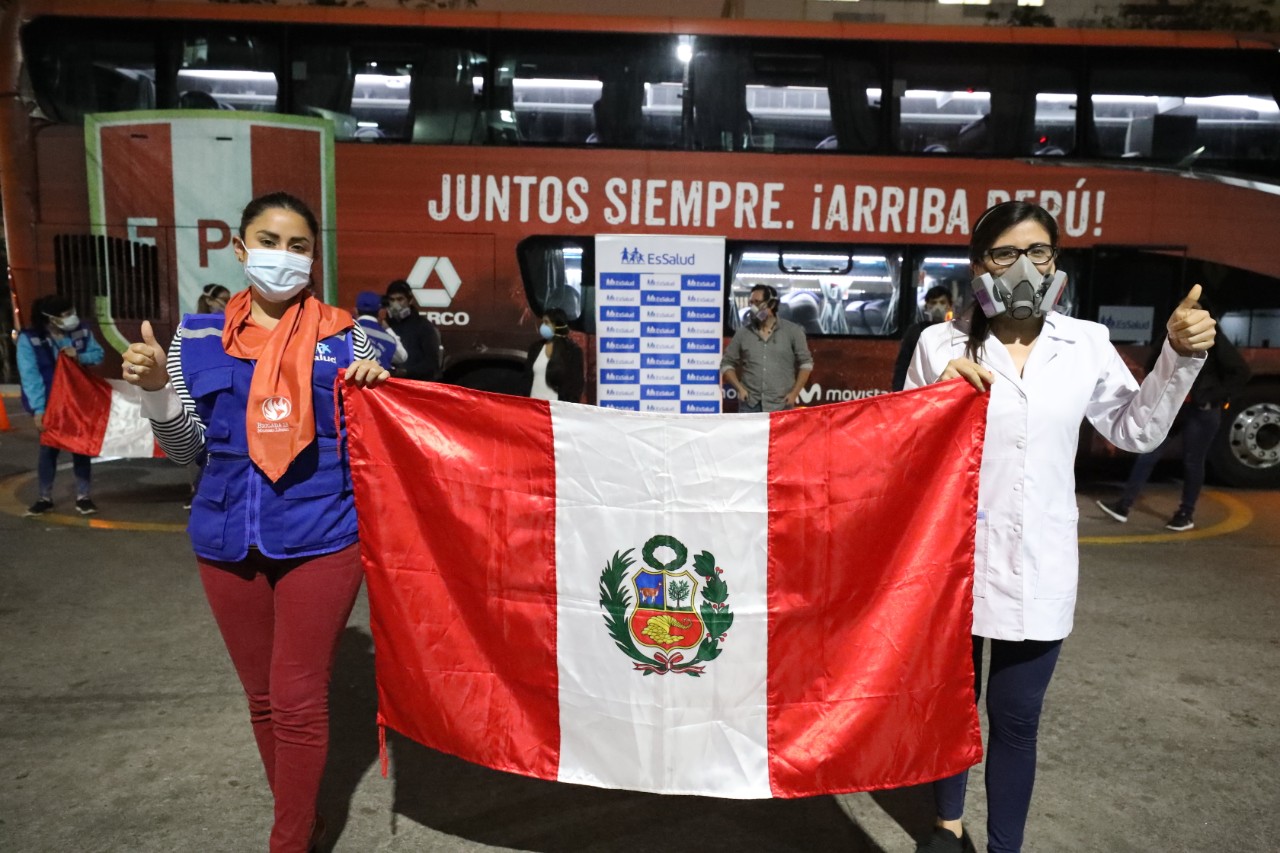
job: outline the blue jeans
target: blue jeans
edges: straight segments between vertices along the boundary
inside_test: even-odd
[[[57,463],[60,451],[56,448],[41,445],[39,449],[37,472],[38,476],[39,494],[40,498],[51,498]],[[82,454],[72,454],[74,476],[76,484],[76,499],[89,497],[91,489],[91,466],[90,457]]]
[[[1060,652],[1062,641],[1011,641],[991,640],[992,650],[988,683],[987,706],[990,729],[988,737],[985,776],[988,811],[988,852],[993,853],[1016,853],[1021,850],[1035,775],[1038,726],[1044,698]],[[963,816],[968,770],[933,783],[938,815],[942,820],[958,820]],[[981,695],[981,668],[984,637],[972,636],[975,676],[975,699]]]
[[[1211,405],[1207,410],[1189,403],[1184,405],[1180,414],[1183,419],[1182,429],[1184,481],[1178,512],[1191,516],[1194,512],[1204,481],[1207,456],[1220,426],[1222,411],[1221,406]],[[1136,459],[1120,500],[1121,507],[1127,511],[1133,504],[1148,480],[1162,454],[1163,442],[1161,447]]]

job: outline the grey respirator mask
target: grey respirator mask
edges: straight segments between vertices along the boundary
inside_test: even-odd
[[[1017,261],[997,276],[985,273],[971,280],[973,291],[986,316],[991,318],[1007,312],[1012,319],[1023,320],[1034,316],[1039,317],[1053,310],[1063,291],[1067,280],[1066,274],[1059,270],[1049,274],[1041,273],[1024,253]]]

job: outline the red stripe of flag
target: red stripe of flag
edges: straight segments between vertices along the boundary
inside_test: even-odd
[[[478,394],[440,385],[391,379],[395,393],[348,393],[352,475],[368,486],[357,492],[362,550],[368,580],[379,692],[379,722],[421,743],[491,767],[547,779],[558,777],[559,721],[555,555],[555,470],[550,411],[546,402]],[[476,431],[467,424],[503,422],[503,430]],[[410,613],[397,610],[402,602],[424,602]],[[452,438],[472,432],[464,447]],[[471,562],[474,554],[487,555],[479,565]],[[521,416],[513,421],[509,413],[518,405]],[[432,423],[422,420],[421,411],[431,411]]]
[[[980,455],[968,451],[982,445],[987,398],[958,381],[947,394],[938,388],[880,397],[864,405],[832,407],[826,419],[796,411],[772,415],[769,457],[769,710],[770,786],[778,797],[844,790],[870,790],[933,780],[957,773],[981,759],[981,743],[974,706],[971,644],[972,562]],[[922,405],[941,405],[944,397],[969,400],[965,418],[925,418]],[[859,458],[858,476],[822,476],[834,454]],[[965,630],[943,636],[936,625],[963,625]],[[927,501],[915,484],[930,484]],[[957,423],[972,431],[956,435]],[[886,517],[896,529],[883,529]],[[903,725],[912,720],[930,725]]]

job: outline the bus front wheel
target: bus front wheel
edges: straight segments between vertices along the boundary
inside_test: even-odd
[[[1211,468],[1216,478],[1231,486],[1270,488],[1280,487],[1280,386],[1260,386],[1249,388],[1233,401],[1226,411],[1210,457]]]

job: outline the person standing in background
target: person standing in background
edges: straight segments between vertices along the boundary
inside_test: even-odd
[[[409,284],[404,280],[395,280],[388,285],[385,291],[389,329],[396,334],[407,352],[407,359],[392,370],[392,375],[399,378],[422,380],[437,380],[441,374],[440,335],[435,326],[417,310],[417,304]]]
[[[1169,530],[1180,532],[1194,529],[1194,513],[1204,481],[1207,457],[1220,427],[1224,408],[1247,384],[1251,375],[1250,369],[1239,352],[1224,335],[1217,340],[1179,413],[1182,425],[1183,484],[1179,506],[1165,526]],[[1140,455],[1135,461],[1121,497],[1115,502],[1096,501],[1097,506],[1112,519],[1121,523],[1127,522],[1129,513],[1163,453],[1167,440],[1156,450]]]
[[[752,288],[748,300],[748,311],[745,324],[737,330],[722,358],[720,366],[722,378],[737,391],[739,402],[739,412],[769,412],[793,408],[813,369],[813,362],[803,328],[777,316],[779,301],[776,289],[768,285],[758,284]]]
[[[70,300],[65,296],[54,294],[37,299],[33,307],[31,325],[19,333],[17,344],[17,357],[23,406],[33,417],[37,431],[43,432],[43,421],[59,355],[63,352],[84,365],[97,365],[103,361],[104,351],[87,325],[82,324]],[[39,516],[53,508],[52,491],[60,449],[43,445],[39,446],[37,468],[39,497],[23,514],[28,517]],[[91,497],[91,459],[86,455],[72,454],[76,494],[75,508],[82,515],[94,514],[98,510]]]
[[[230,291],[227,287],[214,283],[210,283],[203,288],[201,295],[198,299],[196,314],[223,314],[231,295]]]
[[[543,315],[539,328],[540,339],[531,345],[527,354],[524,378],[524,394],[534,398],[579,403],[585,386],[582,350],[570,339],[567,315],[560,308],[550,308]]]
[[[406,349],[397,335],[384,326],[378,315],[383,307],[383,297],[372,291],[363,291],[357,295],[356,306],[356,323],[362,327],[378,354],[378,361],[385,368],[390,370],[396,365],[403,364],[408,356]]]
[[[900,391],[904,388],[908,369],[917,343],[923,330],[936,323],[951,319],[954,309],[951,290],[942,285],[935,285],[926,292],[924,303],[924,318],[908,328],[904,335],[895,365],[892,386],[892,391]]]

